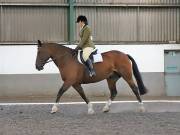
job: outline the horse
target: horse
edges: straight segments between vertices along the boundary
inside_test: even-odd
[[[72,86],[76,90],[86,103],[88,106],[88,114],[94,114],[93,105],[86,96],[81,85],[82,84],[94,83],[106,79],[110,92],[110,96],[108,100],[103,109],[103,112],[107,112],[110,111],[110,107],[117,94],[116,83],[121,77],[126,81],[132,90],[136,97],[140,105],[140,107],[143,111],[145,109],[142,102],[141,95],[147,94],[147,90],[144,84],[140,73],[137,65],[134,59],[129,55],[122,52],[116,50],[112,50],[107,52],[102,53],[103,62],[100,62],[93,64],[96,74],[96,75],[91,78],[85,69],[84,65],[78,62],[77,57],[74,57],[74,49],[55,43],[42,42],[38,40],[37,54],[36,61],[35,65],[37,70],[43,70],[44,65],[52,60],[58,68],[62,79],[63,83],[61,87],[58,92],[55,103],[52,108],[51,113],[56,113],[58,110],[57,104],[58,106],[60,99],[64,92],[65,92]],[[135,76],[136,84],[134,80],[133,75]]]

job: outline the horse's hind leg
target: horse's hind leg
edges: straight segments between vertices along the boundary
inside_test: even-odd
[[[73,87],[79,94],[84,100],[88,105],[88,114],[93,114],[94,112],[93,108],[92,103],[90,103],[88,98],[86,96],[83,89],[80,84],[75,84],[77,85],[73,85]]]
[[[141,100],[140,94],[138,88],[135,84],[133,80],[129,81],[128,82],[128,83],[136,97],[140,104],[141,102],[142,104],[142,98]]]
[[[142,100],[140,95],[139,90],[134,81],[132,77],[128,78],[129,79],[125,78],[124,78],[127,82],[132,90],[136,97],[139,102],[140,106],[139,110],[141,111],[139,112],[144,112],[145,110],[145,108],[144,108]]]
[[[107,79],[108,86],[110,91],[110,97],[108,101],[104,107],[103,110],[103,112],[108,112],[110,109],[110,105],[111,107],[112,102],[116,96],[117,94],[116,84],[117,80],[121,77],[115,73],[113,75],[108,78]]]
[[[133,80],[132,81],[128,81],[128,83],[136,97],[139,102],[140,105],[139,110],[141,112],[145,112],[145,109],[143,105],[142,99],[141,99],[138,87],[136,86]]]

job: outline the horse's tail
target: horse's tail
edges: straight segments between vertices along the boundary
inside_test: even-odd
[[[147,93],[147,91],[146,87],[145,87],[140,73],[137,65],[134,59],[129,55],[127,55],[129,59],[130,59],[132,63],[133,73],[136,79],[140,94],[143,95]]]

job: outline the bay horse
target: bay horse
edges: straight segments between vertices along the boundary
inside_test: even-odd
[[[114,50],[103,53],[102,52],[103,62],[98,63],[94,64],[94,68],[96,73],[96,76],[91,77],[90,78],[89,73],[86,72],[84,65],[79,63],[76,57],[73,56],[74,52],[74,49],[69,48],[65,46],[57,44],[58,43],[42,43],[39,39],[38,42],[38,48],[36,60],[36,69],[40,71],[41,70],[43,70],[44,65],[50,61],[47,61],[51,58],[52,60],[58,68],[60,72],[62,79],[64,82],[59,91],[57,95],[56,101],[52,108],[51,113],[55,113],[58,109],[57,106],[63,93],[67,91],[71,86],[75,89],[88,105],[88,114],[93,114],[94,112],[92,104],[86,96],[82,87],[81,88],[81,84],[95,83],[96,82],[106,79],[107,81],[110,92],[110,97],[103,109],[104,112],[108,112],[110,110],[110,106],[117,94],[116,83],[121,77],[126,81],[132,90],[135,95],[141,106],[140,108],[143,108],[143,104],[140,95],[143,95],[147,93],[147,91],[146,87],[145,87],[137,65],[135,61],[131,56],[119,51]],[[137,83],[137,87],[133,79],[133,73],[134,75]]]

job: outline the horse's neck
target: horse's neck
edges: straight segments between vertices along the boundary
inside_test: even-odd
[[[70,57],[71,55],[71,49],[64,46],[62,46],[58,45],[57,47],[57,45],[53,47],[52,56],[51,54],[52,58],[53,60],[54,58],[54,62],[56,65],[56,66],[60,67],[58,66],[62,67],[64,64],[65,66],[65,64]]]

